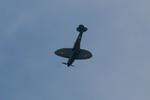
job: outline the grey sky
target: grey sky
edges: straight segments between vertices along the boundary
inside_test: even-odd
[[[150,45],[149,47],[150,39],[150,13],[149,8],[150,0],[60,0],[1,0],[0,3],[0,73],[0,100],[150,100],[150,76]],[[73,64],[77,67],[72,68],[68,68],[60,63],[68,60],[54,55],[55,50],[62,47],[72,47],[75,40],[78,34],[75,29],[80,24],[84,24],[89,29],[83,36],[81,47],[90,50],[93,54],[93,59],[82,61],[77,61]]]

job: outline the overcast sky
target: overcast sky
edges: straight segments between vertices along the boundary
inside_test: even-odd
[[[150,100],[150,13],[149,0],[1,0],[0,3],[0,100]],[[75,67],[67,67],[60,62],[67,62],[67,59],[59,57],[54,54],[54,51],[60,48],[67,47],[72,47],[77,36],[76,28],[79,24],[83,24],[88,27],[88,31],[83,36],[81,44],[81,48],[87,49],[93,53],[93,57],[89,60],[75,61]]]

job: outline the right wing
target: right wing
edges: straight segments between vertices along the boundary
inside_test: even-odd
[[[59,56],[67,58],[71,58],[71,57],[73,53],[72,48],[61,48],[63,49],[59,49],[55,51],[55,54]]]
[[[88,59],[92,57],[92,53],[91,53],[87,50],[81,49],[80,48],[79,53],[76,57],[75,59],[81,60],[84,59]]]

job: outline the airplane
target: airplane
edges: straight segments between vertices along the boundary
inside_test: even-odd
[[[83,26],[85,25],[80,24],[76,29],[79,33],[79,34],[74,44],[73,48],[62,48],[55,51],[55,54],[58,56],[65,57],[63,58],[68,58],[68,59],[67,63],[63,62],[61,63],[67,65],[68,67],[73,66],[72,63],[76,60],[81,60],[88,59],[92,57],[92,53],[89,51],[84,49],[80,49],[80,45],[83,33],[87,31],[89,29]]]

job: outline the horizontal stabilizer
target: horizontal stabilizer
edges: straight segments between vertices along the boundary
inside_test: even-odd
[[[78,32],[86,32],[87,31],[87,27],[83,27],[85,26],[81,24],[81,25],[78,26],[77,29]]]

